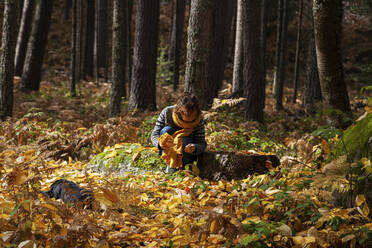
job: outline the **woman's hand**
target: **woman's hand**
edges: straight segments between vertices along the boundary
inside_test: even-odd
[[[193,144],[189,144],[184,148],[186,149],[184,149],[186,153],[193,153],[196,149],[195,145]]]

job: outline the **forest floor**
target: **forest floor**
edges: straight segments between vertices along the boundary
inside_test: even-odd
[[[335,205],[332,196],[333,189],[348,188],[349,183],[345,175],[323,173],[326,160],[339,137],[327,134],[336,132],[341,120],[330,111],[319,111],[312,116],[306,116],[299,104],[285,103],[287,111],[274,112],[272,94],[267,90],[266,124],[245,121],[241,107],[219,104],[219,108],[203,113],[207,119],[206,134],[209,151],[232,151],[253,150],[257,152],[274,153],[281,159],[281,165],[265,174],[251,176],[243,180],[211,182],[200,178],[186,171],[171,176],[155,173],[122,177],[106,176],[86,170],[87,163],[97,153],[124,142],[138,142],[145,146],[150,146],[149,136],[159,112],[147,113],[124,113],[120,117],[107,119],[110,85],[105,83],[96,84],[87,82],[79,84],[79,95],[75,98],[69,97],[67,84],[43,82],[40,92],[24,93],[18,91],[18,82],[16,79],[15,116],[0,124],[0,170],[2,175],[0,189],[0,247],[31,247],[34,242],[40,247],[178,247],[182,246],[199,247],[289,247],[368,247],[367,238],[371,238],[372,225],[364,195],[358,195],[354,205],[347,209]],[[79,205],[72,206],[43,196],[39,190],[47,190],[54,181],[61,178],[69,179],[94,192],[95,200],[92,209],[82,209]],[[158,101],[161,107],[173,102],[179,93],[172,93],[171,86],[160,85],[158,90],[160,94]],[[367,97],[353,92],[352,104],[355,117],[363,115]],[[229,88],[226,84],[220,97],[228,96]],[[356,163],[368,166],[369,160],[363,159]],[[167,95],[173,98],[161,98]],[[290,95],[290,89],[285,92]]]

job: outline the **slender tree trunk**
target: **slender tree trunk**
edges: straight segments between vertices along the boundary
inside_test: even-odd
[[[87,76],[93,77],[93,67],[94,55],[93,57],[94,51],[94,38],[95,16],[95,0],[88,0],[87,2],[86,0],[85,30],[84,61],[82,71],[82,78],[86,79],[86,75]]]
[[[136,22],[134,46],[133,66],[131,92],[129,102],[129,110],[156,110],[156,63],[157,55],[158,37],[159,5],[159,0],[154,0],[150,1],[146,0],[139,0],[135,3],[137,8],[136,15]]]
[[[99,25],[99,32],[98,30],[99,38],[98,36],[99,42],[98,58],[99,63],[99,67],[105,68],[104,69],[104,78],[107,83],[108,79],[108,58],[107,54],[108,46],[108,31],[107,33],[108,25],[108,0],[98,0],[100,6],[99,7],[99,19],[98,17]]]
[[[18,13],[17,14],[18,20],[17,20],[20,25],[21,21],[22,15],[24,4],[24,2],[27,0],[20,0],[19,6],[17,7],[18,11],[17,9]]]
[[[99,33],[100,27],[99,29],[100,24],[99,19],[99,13],[100,5],[99,1],[101,0],[95,0],[95,13],[94,40],[94,45],[93,54],[94,58],[93,63],[93,70],[96,84],[98,85],[99,79],[99,48]]]
[[[127,20],[128,3],[115,0],[113,3],[113,20],[112,27],[113,31],[112,50],[112,87],[110,103],[110,116],[115,116],[120,113],[120,109],[121,97],[126,97],[125,75],[126,63],[126,53],[128,49],[127,34]]]
[[[77,77],[76,79],[77,71],[77,65],[76,67],[77,61],[76,63],[77,55],[77,48],[76,50],[77,44],[76,45],[77,39],[77,11],[78,13],[77,6],[77,1],[80,1],[78,0],[73,0],[72,5],[72,38],[71,45],[72,43],[71,54],[71,67],[70,88],[70,95],[72,96],[76,96],[76,85]]]
[[[315,44],[314,37],[314,32],[313,28],[309,35],[309,41],[307,58],[306,69],[306,79],[304,85],[303,103],[305,108],[308,112],[312,112],[312,106],[317,103],[321,102],[322,98],[318,70],[317,65]]]
[[[79,82],[80,78],[81,80],[82,56],[82,35],[83,31],[82,26],[82,0],[75,0],[73,1],[77,1],[76,4],[76,13],[75,11],[76,17],[76,43],[76,82]]]
[[[318,68],[321,87],[325,103],[336,109],[346,112],[351,112],[349,99],[344,77],[341,50],[342,18],[343,12],[342,5],[342,1],[338,0],[330,0],[326,1],[322,0],[314,0],[313,4],[314,26]]]
[[[7,116],[12,116],[13,108],[13,88],[14,66],[14,60],[16,41],[17,33],[13,30],[17,30],[17,26],[18,6],[19,1],[15,0],[5,0],[4,12],[3,17],[2,34],[2,38],[0,54],[0,119],[5,120]]]
[[[292,98],[293,103],[296,103],[297,93],[298,84],[299,70],[299,58],[300,52],[301,46],[300,48],[301,34],[302,19],[303,7],[303,0],[300,0],[299,14],[298,21],[297,35],[296,48],[295,66],[294,79],[294,89],[293,100]]]
[[[275,71],[273,85],[273,89],[274,97],[276,94],[277,86],[279,79],[280,64],[281,52],[282,35],[283,17],[283,1],[285,0],[278,0],[278,4],[277,21],[276,43],[275,67]]]
[[[46,48],[49,30],[51,20],[51,16],[53,7],[53,0],[38,0],[30,38],[28,45],[26,57],[25,64],[22,75],[21,88],[23,90],[31,90],[38,91],[40,87],[42,64]]]
[[[169,56],[169,61],[172,62],[173,80],[173,90],[176,91],[178,87],[179,81],[180,54],[181,44],[184,31],[184,23],[185,17],[186,1],[184,0],[175,0],[172,22],[171,37],[170,41]]]
[[[239,97],[243,95],[243,68],[244,64],[243,31],[243,26],[245,17],[245,13],[243,13],[243,0],[238,0],[237,9],[236,28],[235,49],[234,60],[233,75],[233,79],[232,96],[235,97]]]
[[[72,6],[72,0],[65,0],[65,8],[64,19],[66,22],[69,18],[70,12],[70,10]],[[92,0],[87,0],[90,1]]]
[[[128,78],[127,76],[128,87],[128,91],[127,91],[129,94],[131,88],[132,62],[133,58],[132,41],[132,33],[131,29],[133,8],[133,0],[127,0],[127,29],[126,27],[127,35],[126,33],[127,40],[126,44],[127,64],[127,72]]]
[[[266,86],[266,52],[267,32],[268,12],[268,6],[269,8],[268,1],[266,0],[262,0],[261,5],[261,25],[260,36],[261,34],[260,41],[261,56],[262,70],[262,83],[264,88],[264,92],[265,92]],[[261,98],[261,103],[264,107],[265,103],[266,94],[264,94],[262,100]]]
[[[17,76],[21,76],[22,74],[24,63],[25,58],[27,50],[27,44],[30,36],[31,30],[32,21],[34,10],[34,6],[35,0],[25,0],[23,7],[22,15],[19,32],[18,35],[15,56],[15,75]]]
[[[199,98],[201,107],[206,110],[207,106],[204,95],[205,85],[208,79],[209,55],[210,44],[211,34],[210,36],[211,28],[212,11],[213,1],[211,0],[191,0],[188,34],[186,66],[185,81],[185,91],[193,93]]]
[[[286,61],[285,57],[286,53],[286,47],[288,24],[288,0],[283,0],[283,13],[282,18],[281,33],[281,38],[279,55],[280,54],[278,70],[277,70],[275,89],[276,110],[282,110],[283,108],[283,91],[284,87],[285,71],[285,67]]]
[[[264,105],[262,102],[262,98],[264,98],[265,92],[265,88],[262,79],[262,70],[260,42],[260,35],[256,35],[260,33],[260,13],[261,15],[260,0],[243,0],[243,12],[246,13],[243,33],[244,45],[244,68],[243,72],[244,86],[244,97],[246,98],[245,107],[245,116],[247,120],[263,121],[264,117],[263,115]]]
[[[110,99],[110,106],[109,113],[110,117],[117,116],[120,112],[121,97],[125,97],[125,77],[126,55],[126,33],[127,24],[126,26],[127,16],[127,2],[120,0],[113,0],[113,31],[112,54],[112,87]]]
[[[212,15],[211,41],[209,54],[209,59],[208,78],[206,83],[205,96],[205,100],[208,107],[213,103],[213,98],[218,97],[218,92],[222,85],[222,81],[224,76],[224,71],[226,63],[227,53],[231,28],[231,24],[233,13],[233,2],[230,0],[222,0],[214,2],[213,8]]]

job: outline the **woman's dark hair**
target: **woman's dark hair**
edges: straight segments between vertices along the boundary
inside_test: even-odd
[[[199,115],[201,113],[199,101],[197,97],[193,94],[189,92],[184,92],[179,99],[175,107],[175,111],[176,113],[180,113],[180,110],[183,108],[187,110],[187,112],[197,111],[195,112]]]

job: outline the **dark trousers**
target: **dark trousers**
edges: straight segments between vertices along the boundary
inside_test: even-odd
[[[193,155],[189,153],[184,152],[184,148],[189,144],[194,142],[193,141],[192,137],[188,136],[184,136],[183,138],[182,136],[183,152],[182,161],[183,165],[190,164],[197,160],[197,156]],[[160,132],[160,136],[164,134],[164,133],[168,133],[169,135],[173,135],[176,130],[176,129],[170,126],[165,126]],[[161,155],[163,152],[162,148],[161,150],[160,148],[159,154]]]

